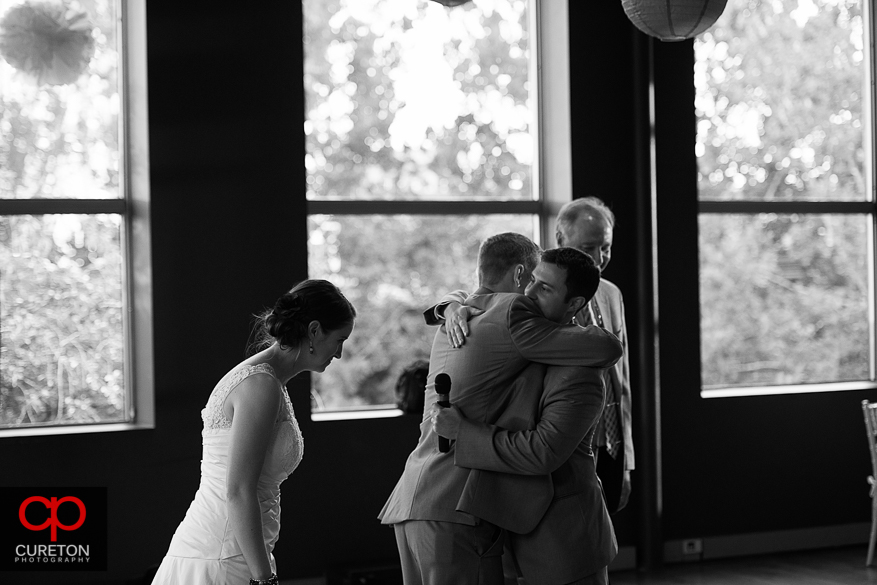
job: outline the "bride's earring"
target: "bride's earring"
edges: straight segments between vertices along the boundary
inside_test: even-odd
[[[309,342],[309,353],[313,354],[314,350],[313,343],[311,342]]]

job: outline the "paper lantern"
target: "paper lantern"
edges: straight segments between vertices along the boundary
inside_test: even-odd
[[[681,41],[695,36],[703,32],[714,24],[724,10],[727,0],[622,0],[623,9],[630,20],[640,31],[664,41]]]
[[[13,67],[35,80],[37,85],[49,84],[58,85],[73,83],[85,72],[95,51],[92,27],[85,12],[73,9],[62,3],[36,0],[30,0],[9,9],[0,20],[0,56]]]
[[[432,0],[444,6],[451,7],[458,6],[470,1],[471,0]]]

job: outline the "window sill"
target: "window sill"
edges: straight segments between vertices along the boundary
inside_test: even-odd
[[[385,405],[369,407],[365,406],[343,409],[319,411],[311,413],[311,419],[315,422],[347,420],[357,420],[383,418],[394,418],[404,415],[403,410]]]
[[[13,428],[0,429],[0,439],[11,437],[42,436],[67,435],[80,434],[115,432],[137,430],[149,430],[154,428],[154,425],[146,423],[109,423],[107,424],[97,424],[54,426],[17,427]]]
[[[786,385],[754,387],[731,387],[702,389],[700,394],[703,399],[738,397],[761,396],[826,392],[869,390],[877,389],[877,382],[869,381],[859,381],[855,382],[843,382],[812,384]]]

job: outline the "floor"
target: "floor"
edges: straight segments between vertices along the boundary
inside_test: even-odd
[[[645,574],[634,571],[610,572],[610,585],[739,585],[846,585],[877,584],[877,567],[865,568],[867,546],[849,547],[738,558],[667,565],[652,574]]]
[[[877,567],[865,568],[867,546],[857,546],[707,561],[670,564],[651,574],[646,574],[635,571],[615,571],[610,573],[610,585],[860,585],[877,584]],[[363,571],[333,578],[323,578],[281,581],[282,585],[401,585],[399,570],[385,567],[381,570]]]

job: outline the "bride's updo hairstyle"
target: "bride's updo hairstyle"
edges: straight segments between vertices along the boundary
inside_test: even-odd
[[[307,337],[307,326],[313,321],[319,322],[323,330],[328,332],[337,330],[352,322],[357,315],[353,306],[335,285],[325,280],[306,280],[299,283],[277,300],[273,308],[257,316],[257,345],[261,348],[267,347],[276,341],[284,348],[299,346]]]

